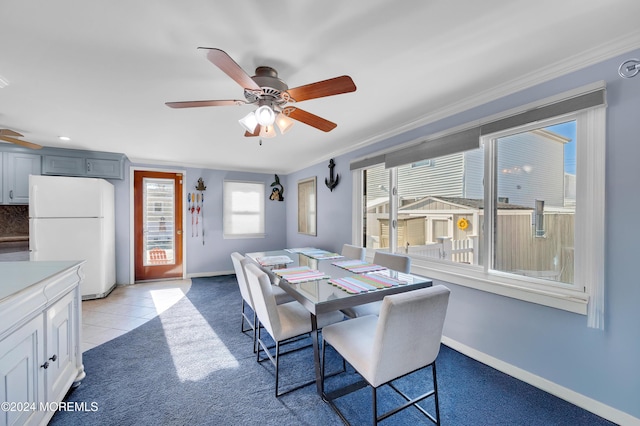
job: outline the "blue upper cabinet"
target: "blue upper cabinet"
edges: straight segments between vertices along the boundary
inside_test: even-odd
[[[41,172],[41,155],[17,152],[0,152],[0,156],[3,164],[0,170],[2,173],[2,188],[0,200],[2,204],[28,204],[29,200],[29,175],[39,175]]]
[[[72,176],[114,179],[124,179],[124,154],[71,150],[61,150],[48,154],[42,156],[42,175],[49,175]]]

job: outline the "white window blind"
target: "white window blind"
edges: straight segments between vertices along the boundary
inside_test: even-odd
[[[260,182],[224,181],[223,185],[223,233],[225,238],[259,238],[264,237],[265,227],[265,184]]]

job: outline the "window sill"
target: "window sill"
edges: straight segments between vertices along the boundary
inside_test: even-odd
[[[414,258],[412,262],[412,273],[443,281],[524,301],[567,311],[583,315],[587,315],[587,305],[589,297],[586,293],[547,285],[537,285],[529,280],[525,281],[486,273],[480,270],[470,270],[470,268],[437,262],[432,262],[424,260],[418,260]]]
[[[223,234],[223,239],[261,239],[265,238],[265,234],[225,234],[224,236]]]

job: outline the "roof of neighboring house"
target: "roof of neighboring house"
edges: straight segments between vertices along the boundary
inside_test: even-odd
[[[423,204],[427,201],[432,200],[450,204],[460,207],[481,210],[484,208],[484,200],[480,199],[473,199],[458,197],[438,197],[428,196],[406,205],[402,206],[401,210],[410,210],[419,204]],[[497,206],[498,210],[532,210],[532,208],[514,204],[499,202]]]

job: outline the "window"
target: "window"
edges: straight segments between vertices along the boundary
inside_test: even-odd
[[[494,186],[488,190],[499,198],[508,198],[510,203],[494,203],[492,214],[494,218],[493,241],[487,242],[493,255],[489,267],[497,271],[571,285],[574,283],[574,262],[576,199],[571,197],[578,182],[575,175],[576,163],[576,146],[581,142],[576,140],[576,119],[551,124],[535,124],[516,129],[508,129],[495,135],[489,135],[482,139],[488,149],[485,155],[494,157],[488,160],[494,165],[492,171]]]
[[[470,144],[434,158],[416,157],[409,147],[374,157],[379,163],[373,165],[369,159],[355,161],[361,178],[358,188],[362,195],[362,216],[353,223],[362,226],[363,245],[369,250],[381,249],[410,254],[417,273],[424,273],[434,278],[589,315],[589,326],[601,327],[603,306],[604,256],[604,175],[605,107],[597,107],[534,120],[529,123],[519,123],[510,116],[503,120],[519,125],[487,132],[483,125],[475,138],[479,142],[470,150]],[[443,140],[462,141],[464,133],[473,139],[474,133],[470,130],[435,139],[436,153],[443,153]],[[424,141],[415,152],[421,156],[430,150]],[[430,167],[415,167],[421,163]]]
[[[265,226],[265,184],[258,182],[224,181],[223,188],[223,232],[225,238],[263,238]]]

